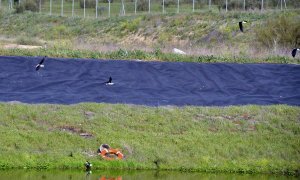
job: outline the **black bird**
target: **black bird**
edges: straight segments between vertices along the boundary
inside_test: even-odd
[[[85,164],[84,164],[86,168],[86,171],[87,175],[91,174],[92,173],[91,168],[92,168],[92,164],[88,161],[87,160]]]
[[[40,70],[39,69],[44,67],[43,62],[44,64],[44,62],[47,57],[48,56],[44,56],[42,60],[41,60],[39,64],[36,65],[36,71]]]
[[[113,85],[114,83],[112,81],[112,77],[109,77],[109,80],[104,83],[107,85]]]
[[[90,171],[92,166],[92,164],[88,161],[87,160],[85,164],[84,164],[86,168],[86,171]]]
[[[298,50],[299,52],[300,50],[299,48],[298,48],[296,48],[292,50],[292,56],[295,57]]]
[[[243,24],[247,23],[247,21],[240,21],[239,24],[240,31],[243,32]]]

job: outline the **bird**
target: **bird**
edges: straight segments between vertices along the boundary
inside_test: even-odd
[[[36,65],[36,71],[40,70],[39,69],[44,67],[43,62],[44,64],[44,62],[47,57],[48,56],[44,56],[42,60]]]
[[[89,170],[90,172],[92,165],[89,161],[86,161],[85,166],[88,172]]]
[[[112,81],[112,77],[109,77],[109,80],[104,83],[107,85],[114,85],[114,83]]]
[[[85,165],[87,174],[88,175],[92,173],[91,168],[92,168],[92,164],[88,161],[86,161],[84,165]]]
[[[243,32],[243,24],[247,23],[247,21],[240,21],[239,24],[240,31]]]
[[[298,48],[296,48],[292,50],[292,56],[295,57],[298,50],[299,52],[300,50],[299,48]]]

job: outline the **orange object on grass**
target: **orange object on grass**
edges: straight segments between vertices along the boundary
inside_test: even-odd
[[[124,156],[119,149],[115,149],[111,148],[108,146],[105,147],[104,145],[104,148],[102,144],[99,149],[99,155],[103,158],[107,160],[122,159],[123,159]]]

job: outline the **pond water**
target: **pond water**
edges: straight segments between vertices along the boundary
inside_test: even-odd
[[[63,180],[158,180],[156,179],[163,180],[209,180],[213,179],[230,180],[234,179],[235,180],[273,180],[298,179],[295,177],[284,176],[268,175],[260,175],[238,174],[220,174],[198,173],[175,172],[173,171],[92,171],[91,175],[86,173],[86,172],[78,170],[79,171],[52,171],[42,171],[12,170],[6,171],[0,171],[0,180]]]

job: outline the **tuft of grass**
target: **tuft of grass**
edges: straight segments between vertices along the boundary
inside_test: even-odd
[[[21,36],[23,37],[20,37],[16,39],[16,43],[22,45],[31,45],[38,46],[43,45],[42,42],[36,39],[25,37]]]
[[[296,14],[287,12],[287,13],[282,14],[278,17],[275,19],[271,19],[264,23],[259,26],[256,30],[256,32],[257,40],[265,46],[269,47],[270,48],[275,48],[275,49],[281,46],[286,47],[294,48],[300,46],[300,18],[299,14]]]
[[[175,107],[171,106],[161,107],[151,107],[115,104],[105,104],[85,103],[68,106],[62,105],[44,105],[14,104],[0,103],[0,110],[1,117],[0,122],[1,143],[0,169],[17,168],[30,168],[43,169],[62,168],[66,169],[73,168],[81,168],[86,159],[93,163],[94,169],[154,169],[169,170],[215,172],[262,173],[271,173],[295,175],[300,167],[299,139],[300,135],[300,108],[285,105],[265,106],[256,106],[204,107]],[[105,161],[95,153],[101,143],[107,143],[115,148],[120,148],[125,155],[125,160],[119,161]],[[92,135],[89,139],[79,135],[81,131]]]

